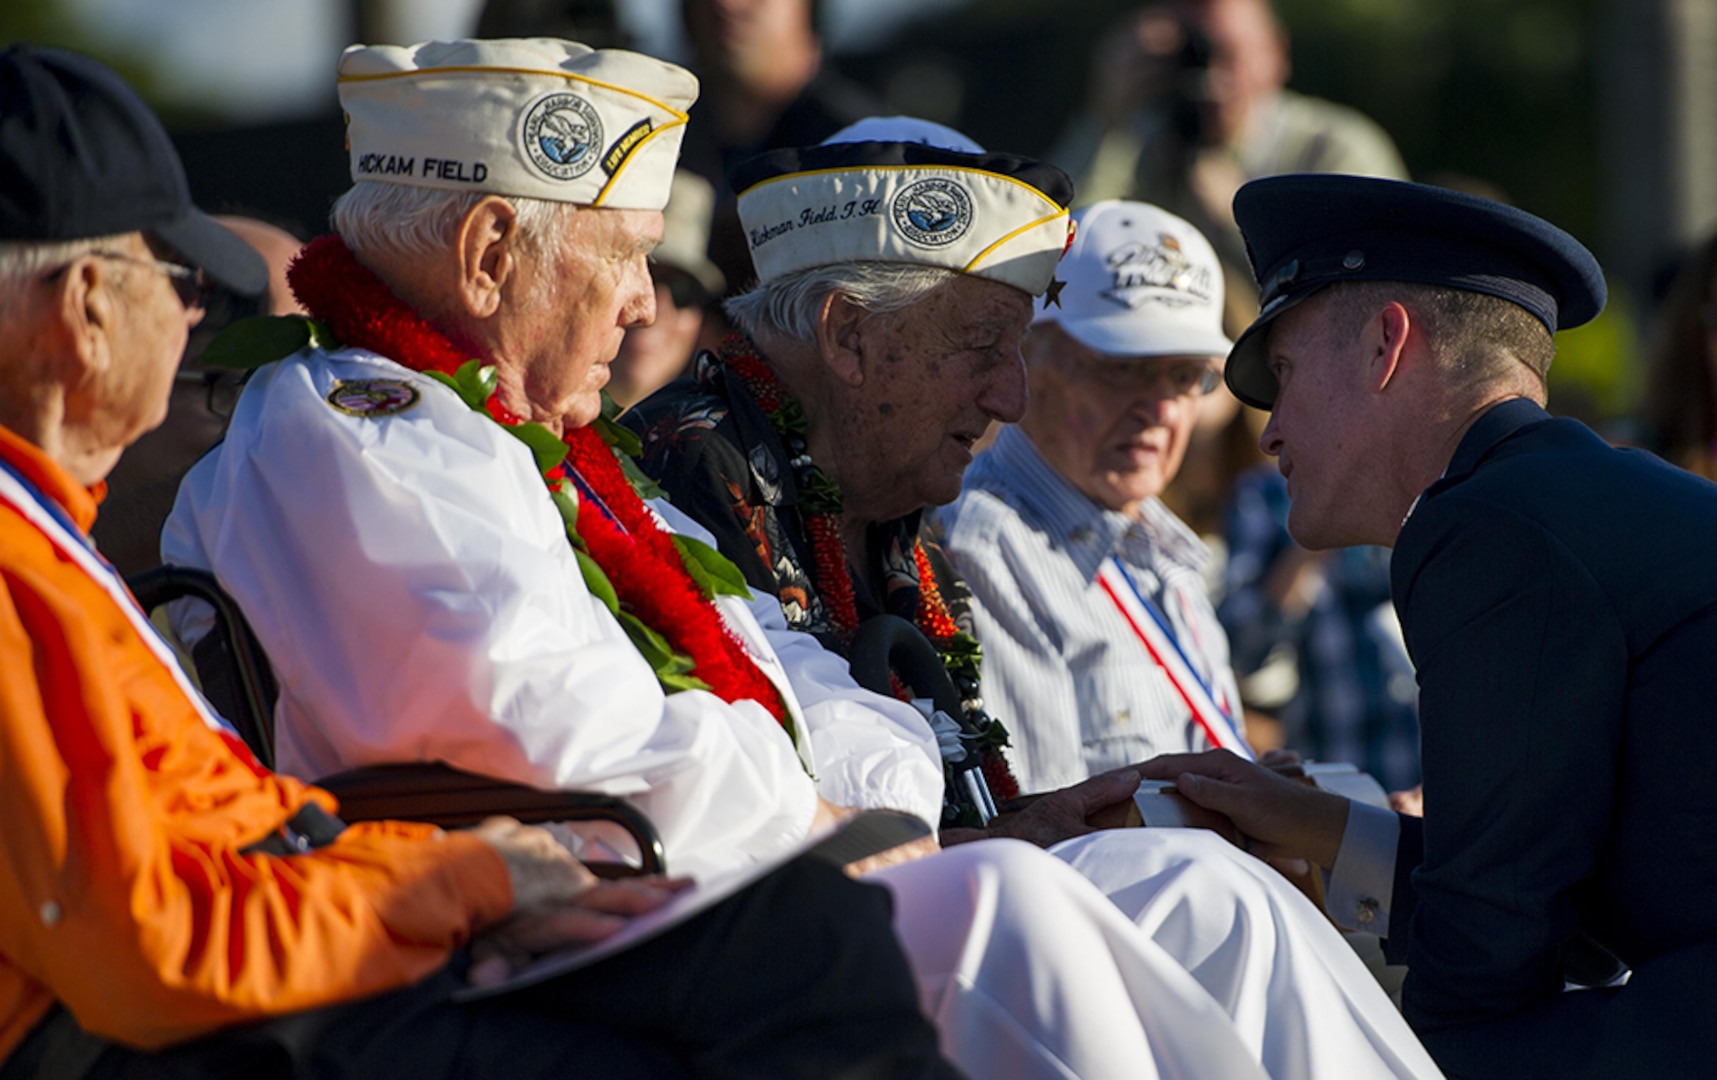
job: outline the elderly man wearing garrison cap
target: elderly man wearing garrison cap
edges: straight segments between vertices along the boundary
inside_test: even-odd
[[[835,1075],[854,1067],[896,1068],[887,1075],[946,1075],[880,903],[833,871],[794,865],[654,941],[531,992],[464,1007],[451,999],[466,983],[466,943],[483,971],[519,951],[599,938],[671,896],[673,887],[651,882],[600,883],[545,831],[498,818],[466,834],[386,821],[342,828],[328,794],[263,768],[188,682],[115,573],[86,538],[106,474],[127,442],[160,421],[188,330],[199,318],[203,274],[247,296],[266,288],[263,260],[192,206],[179,161],[154,115],[113,72],[74,54],[19,46],[0,55],[0,546],[0,1078],[300,1076],[544,1077],[548,1076]],[[801,949],[814,963],[773,965],[770,958]],[[737,970],[749,979],[711,991]]]
[[[305,346],[256,372],[237,407],[227,441],[188,476],[164,542],[170,559],[210,566],[245,609],[280,673],[279,754],[311,774],[372,762],[428,759],[540,787],[590,788],[627,796],[659,825],[672,866],[697,874],[778,856],[854,807],[891,807],[935,821],[943,798],[935,735],[912,707],[860,690],[839,658],[785,627],[773,597],[747,598],[739,574],[665,501],[644,502],[630,480],[624,433],[599,418],[599,391],[623,330],[651,317],[647,256],[659,233],[677,139],[696,84],[680,69],[638,56],[549,41],[462,42],[349,49],[340,66],[356,184],[334,210],[339,235],[313,243],[293,273],[293,287],[318,321],[257,354]],[[879,870],[871,878],[892,890],[896,931],[949,1057],[979,1076],[1122,1076],[1143,1070],[1308,1076],[1337,1059],[1371,1076],[1428,1070],[1430,1061],[1311,908],[1207,834],[1164,838],[1137,864],[1159,875],[1164,923],[1210,925],[1174,957],[1065,864],[1021,843],[979,844]],[[783,942],[777,956],[706,981],[716,998],[763,973],[815,968],[836,980],[860,976],[861,960]],[[948,227],[927,189],[916,228],[931,236]],[[1290,999],[1266,1021],[1259,1006],[1271,993]],[[827,912],[829,932],[839,944],[843,915]],[[1258,928],[1223,948],[1237,922]]]
[[[1425,817],[1421,823],[1295,787],[1219,753],[1151,762],[1149,774],[1179,780],[1184,795],[1227,814],[1265,850],[1331,867],[1330,910],[1342,922],[1387,933],[1388,951],[1409,964],[1404,1011],[1445,1069],[1457,1076],[1704,1075],[1712,1069],[1717,947],[1717,728],[1708,721],[1717,692],[1717,487],[1643,453],[1612,449],[1579,424],[1543,411],[1553,331],[1590,320],[1604,304],[1604,283],[1593,256],[1561,230],[1513,208],[1417,185],[1344,177],[1287,176],[1247,185],[1235,205],[1266,300],[1260,318],[1237,342],[1225,374],[1236,395],[1273,413],[1260,443],[1278,459],[1292,498],[1289,528],[1302,545],[1390,544],[1394,598],[1421,684]],[[1564,992],[1572,978],[1609,987]]]
[[[958,624],[957,579],[918,530],[921,510],[957,495],[973,444],[991,420],[1017,420],[1025,403],[1020,349],[1036,296],[1049,289],[1069,235],[1066,178],[1053,166],[983,150],[956,131],[898,116],[865,120],[816,147],[771,153],[742,166],[735,178],[760,283],[728,308],[746,332],[699,359],[695,378],[673,384],[628,415],[644,438],[644,464],[680,507],[710,529],[755,587],[775,595],[789,623],[815,633],[833,650],[848,649],[856,626],[881,613],[916,622],[940,649],[975,712],[975,656]],[[1252,938],[1235,964],[1198,961],[1236,942],[1226,918],[1182,924],[1166,914],[1185,900],[1210,912],[1240,910],[1247,922],[1261,914],[1224,883],[1205,881],[1183,894],[1162,868],[1245,869],[1248,894],[1277,912],[1309,910],[1270,871],[1225,847],[1182,849],[1196,831],[1093,829],[1100,811],[1128,807],[1137,774],[1123,770],[1044,797],[1022,813],[994,818],[986,831],[945,816],[942,843],[1015,835],[1049,846],[1152,932],[1172,923],[1191,932],[1157,937],[1231,1013],[1272,1073],[1413,1072],[1424,1064],[1411,1042],[1382,1051],[1400,1032],[1377,1026],[1363,1045],[1350,1040],[1351,1024],[1375,989],[1345,980],[1327,1011],[1301,1007],[1320,991],[1299,983],[1308,957],[1347,973],[1350,960],[1313,920],[1280,937]],[[1265,969],[1284,976],[1274,991],[1239,985]]]

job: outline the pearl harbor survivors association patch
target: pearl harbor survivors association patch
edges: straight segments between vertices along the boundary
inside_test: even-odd
[[[415,406],[420,399],[419,391],[408,382],[395,379],[340,380],[327,395],[325,401],[334,409],[347,415],[358,417],[381,418],[401,413]]]

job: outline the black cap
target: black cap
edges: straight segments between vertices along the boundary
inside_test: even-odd
[[[1456,191],[1400,181],[1332,174],[1292,174],[1251,181],[1237,192],[1233,207],[1261,290],[1259,318],[1236,340],[1224,370],[1227,384],[1241,401],[1262,409],[1272,408],[1278,387],[1267,366],[1268,326],[1277,316],[1327,286],[1338,282],[1393,281],[1448,287],[1499,297],[1525,308],[1552,332],[1584,324],[1603,310],[1607,291],[1599,263],[1583,245],[1556,226],[1514,207]]]
[[[268,287],[267,265],[253,248],[193,206],[179,157],[154,113],[118,75],[90,58],[60,50],[21,45],[0,52],[0,241],[66,241],[137,232],[157,237],[230,290],[246,296],[260,296]]]

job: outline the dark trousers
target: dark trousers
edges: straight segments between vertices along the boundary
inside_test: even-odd
[[[518,992],[462,1005],[448,1000],[462,983],[457,963],[416,987],[365,1000],[231,1029],[163,1052],[145,1053],[108,1045],[83,1076],[89,1080],[142,1080],[231,1077],[253,1080],[390,1077],[531,1080],[541,1077],[941,1078],[961,1075],[938,1055],[935,1032],[919,1010],[913,980],[890,926],[891,898],[881,887],[853,883],[828,865],[801,859],[663,936],[581,971]],[[55,1048],[33,1035],[0,1070],[0,1080],[50,1075]]]
[[[1705,942],[1637,966],[1625,988],[1568,991],[1527,1012],[1495,1021],[1421,1033],[1423,1043],[1451,1080],[1516,1080],[1523,1077],[1574,1078],[1581,1080],[1618,1080],[1717,1077],[1717,942]]]

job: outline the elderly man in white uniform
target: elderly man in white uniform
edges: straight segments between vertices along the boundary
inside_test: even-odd
[[[915,710],[863,692],[812,639],[786,632],[773,598],[746,599],[733,571],[666,502],[643,503],[627,476],[623,437],[600,416],[599,392],[623,331],[653,316],[648,265],[694,80],[679,68],[640,56],[538,39],[349,49],[339,67],[356,185],[334,211],[339,236],[314,242],[293,272],[293,287],[317,321],[287,325],[238,405],[227,440],[188,476],[163,543],[169,561],[210,567],[251,618],[281,677],[277,739],[282,765],[312,775],[374,762],[429,759],[535,786],[602,790],[630,798],[656,821],[675,869],[698,874],[774,856],[855,807],[894,807],[935,821],[943,782],[933,734]],[[1312,908],[1207,835],[1127,836],[1143,930],[1065,866],[1023,844],[978,844],[878,872],[897,897],[897,926],[948,1054],[982,1076],[1261,1075],[1435,1075],[1422,1050]],[[1038,235],[1017,251],[1047,281],[1062,240]],[[997,239],[1015,226],[1002,203]]]
[[[1055,301],[1040,301],[1025,348],[1031,397],[1022,421],[1004,429],[968,471],[960,498],[942,512],[946,549],[973,592],[975,630],[987,654],[981,691],[988,705],[1014,725],[1010,761],[1026,791],[1049,791],[1161,753],[1225,747],[1250,757],[1241,735],[1239,704],[1226,638],[1209,601],[1201,571],[1211,554],[1158,497],[1181,467],[1203,396],[1215,388],[1230,343],[1221,329],[1224,293],[1221,269],[1210,243],[1189,222],[1148,204],[1112,199],[1078,211],[1076,238],[1058,272],[1066,281]]]

